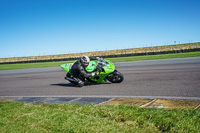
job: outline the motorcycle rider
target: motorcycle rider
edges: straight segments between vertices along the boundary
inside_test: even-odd
[[[84,80],[87,79],[92,76],[98,75],[99,71],[97,69],[95,72],[89,73],[84,69],[89,65],[90,60],[96,60],[100,58],[98,57],[91,57],[89,58],[88,56],[84,56],[82,57],[73,64],[71,70],[71,75],[73,79],[73,81],[76,85],[77,84],[78,87],[80,87],[84,86]]]

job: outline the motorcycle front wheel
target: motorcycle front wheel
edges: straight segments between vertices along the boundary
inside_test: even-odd
[[[113,73],[111,74],[113,75],[109,75],[111,76],[107,79],[111,82],[114,83],[120,83],[124,80],[124,76],[119,72],[118,71]]]

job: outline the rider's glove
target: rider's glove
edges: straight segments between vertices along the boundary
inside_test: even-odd
[[[99,72],[97,71],[95,72],[94,73],[93,71],[92,76],[95,76],[99,74]]]
[[[95,76],[99,74],[99,72],[97,70],[95,73]]]

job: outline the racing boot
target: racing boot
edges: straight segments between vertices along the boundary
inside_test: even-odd
[[[84,86],[84,82],[79,79],[76,80],[78,80],[77,85],[79,87],[80,87]]]

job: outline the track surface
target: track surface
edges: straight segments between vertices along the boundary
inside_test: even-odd
[[[118,84],[112,84],[108,83],[102,84],[98,84],[89,86],[85,86],[81,88],[76,87],[64,79],[65,71],[58,68],[49,68],[44,71],[44,68],[41,69],[15,70],[0,71],[0,96],[32,96],[59,97],[121,97],[182,97],[190,99],[200,99],[200,57],[193,58],[173,59],[158,60],[146,61],[141,61],[121,63],[115,63],[117,70],[121,72],[124,75],[125,79],[122,83]]]

